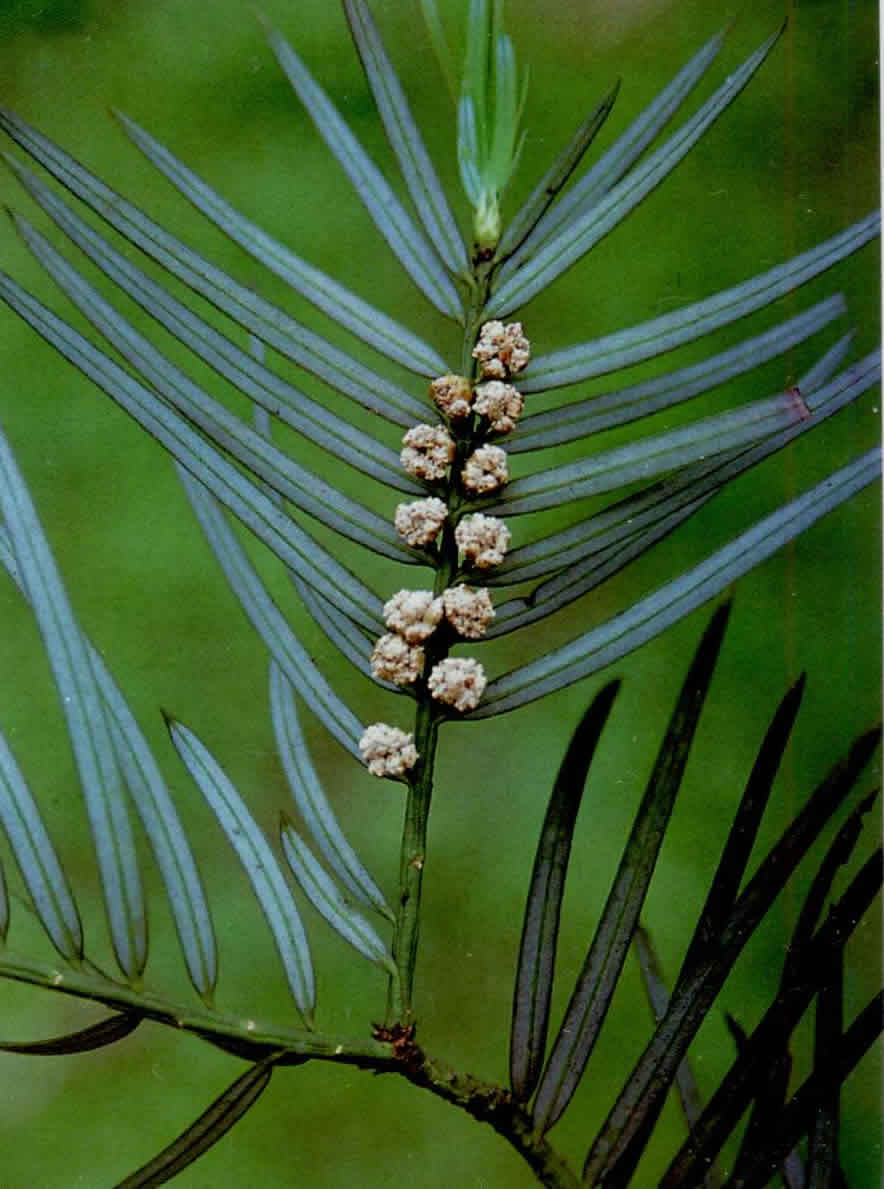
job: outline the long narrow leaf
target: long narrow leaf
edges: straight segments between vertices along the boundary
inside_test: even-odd
[[[495,317],[527,302],[569,268],[610,231],[668,175],[745,86],[779,38],[779,32],[770,37],[741,65],[700,109],[648,159],[634,169],[590,209],[567,224],[527,261],[496,291],[486,307],[486,316]]]
[[[598,554],[623,545],[646,530],[656,537],[653,526],[689,504],[699,505],[739,475],[840,411],[880,379],[880,354],[875,352],[827,383],[829,367],[837,366],[851,339],[848,334],[837,343],[800,379],[806,413],[792,427],[770,436],[748,450],[728,451],[710,463],[695,464],[622,500],[572,526],[513,551],[489,579],[489,585],[503,585],[548,574],[566,567],[574,567],[571,577],[564,573],[532,594],[531,605],[556,592],[557,585],[581,579],[581,566]],[[498,609],[498,618],[502,618],[503,607]]]
[[[389,920],[393,921],[393,914],[383,894],[345,837],[313,766],[298,717],[292,683],[283,668],[274,657],[270,669],[270,702],[273,725],[283,769],[298,810],[320,853],[356,901],[379,912]]]
[[[872,793],[864,798],[855,808],[827,849],[804,898],[786,955],[781,981],[781,991],[786,994],[800,975],[802,952],[812,942],[814,933],[823,913],[835,879],[840,869],[848,863],[860,838],[864,816],[872,807],[878,794]]]
[[[826,974],[828,956],[844,947],[880,890],[882,881],[882,855],[880,847],[859,871],[805,951],[799,979],[786,995],[779,996],[767,1011],[738,1058],[707,1105],[688,1141],[676,1155],[660,1182],[660,1189],[670,1189],[691,1183],[688,1177],[715,1155],[747,1107],[758,1079],[765,1074],[770,1054],[780,1048],[782,1037],[790,1034],[811,1002]],[[795,1145],[801,1134],[778,1126],[778,1136],[786,1146],[778,1154],[780,1159]],[[583,1173],[591,1182],[595,1165],[588,1160]],[[854,1064],[859,1055],[854,1049],[850,1056]],[[851,1060],[846,1060],[847,1072],[852,1068]],[[805,1114],[805,1129],[811,1119]]]
[[[767,1145],[752,1152],[743,1174],[733,1182],[733,1189],[748,1189],[761,1184],[766,1170],[785,1160],[798,1142],[808,1131],[821,1102],[844,1082],[864,1055],[880,1036],[884,1019],[884,992],[879,992],[857,1016],[844,1033],[838,1048],[836,1068],[823,1078],[815,1070],[795,1093],[778,1118],[776,1130],[771,1132]],[[843,1176],[833,1182],[839,1189],[847,1184]],[[802,1180],[800,1187],[796,1184],[796,1189],[804,1189],[805,1184]]]
[[[743,793],[705,902],[684,958],[676,986],[682,984],[696,966],[717,948],[725,925],[733,910],[777,772],[782,761],[802,701],[805,679],[803,673],[784,696],[768,728]]]
[[[474,207],[478,207],[482,199],[482,184],[476,164],[479,158],[476,106],[471,95],[463,93],[458,101],[457,114],[457,142],[459,171],[464,191]]]
[[[0,430],[0,512],[5,520],[16,561],[41,633],[67,723],[95,847],[112,942],[119,966],[129,979],[139,978],[147,958],[147,927],[140,876],[124,790],[103,707],[86,648],[53,557],[34,506],[4,434]]]
[[[545,618],[589,592],[652,547],[701,508],[727,482],[789,442],[809,425],[805,421],[798,429],[775,435],[750,451],[728,452],[719,463],[686,469],[668,484],[657,485],[592,517],[575,536],[577,543],[565,545],[559,554],[524,568],[531,573],[555,571],[557,562],[577,559],[531,591],[528,596],[509,600],[498,605],[494,621],[487,634],[491,639]],[[849,388],[838,391],[829,406],[819,406],[814,413],[827,417],[853,398]],[[530,576],[518,569],[508,580]]]
[[[14,223],[35,257],[96,328],[135,367],[141,377],[191,423],[296,506],[344,536],[392,558],[408,556],[391,524],[298,464],[205,392],[167,359],[99,294],[52,246],[21,217],[13,216]]]
[[[420,7],[434,52],[447,85],[452,102],[456,107],[459,85],[459,81],[453,55],[444,31],[438,7],[437,0],[420,0]]]
[[[365,958],[391,973],[394,969],[390,952],[371,923],[345,900],[337,886],[313,855],[288,818],[283,813],[281,827],[281,840],[284,855],[300,887],[316,909],[336,932]]]
[[[283,310],[254,293],[182,243],[41,134],[7,110],[0,108],[0,126],[27,152],[67,188],[121,234],[183,282],[249,330],[336,389],[359,399],[359,388],[382,395],[405,413],[420,406],[413,397],[288,316]],[[397,324],[391,325],[379,312],[366,308],[359,319],[360,336],[377,350],[412,369],[420,362],[419,374],[439,375],[439,357]],[[14,159],[4,154],[7,164],[27,183]],[[323,274],[315,274],[317,293],[322,289]]]
[[[570,566],[552,579],[539,585],[527,598],[508,600],[497,608],[494,624],[487,634],[490,639],[508,633],[528,624],[542,620],[594,589],[640,556],[670,533],[698,510],[711,495],[696,500],[686,501],[673,512],[659,517],[648,527],[593,554],[580,563]]]
[[[32,794],[4,736],[0,732],[0,824],[6,834],[38,917],[56,949],[65,959],[78,961],[83,955],[83,937],[80,917],[72,892]]]
[[[0,1041],[0,1051],[23,1055],[66,1055],[91,1051],[113,1044],[131,1034],[145,1018],[136,1012],[120,1012],[86,1028],[66,1035],[42,1041],[26,1042],[12,1042]]]
[[[472,155],[477,165],[482,166],[487,160],[490,136],[486,121],[486,99],[488,87],[489,57],[493,42],[492,16],[488,0],[470,0],[467,21],[467,34],[463,80],[463,94],[471,100],[476,120],[476,150]]]
[[[308,1027],[312,1027],[312,1015],[315,1003],[315,990],[312,963],[306,936],[294,901],[275,856],[238,792],[212,755],[193,732],[180,723],[166,719],[173,744],[203,794],[244,868],[270,928],[297,1008]]]
[[[10,923],[10,908],[8,891],[4,866],[0,861],[0,945],[6,944],[5,943]]]
[[[496,505],[501,515],[510,516],[536,511],[607,491],[718,455],[730,450],[751,446],[769,436],[798,423],[807,415],[790,392],[785,392],[631,443],[591,457],[542,471],[509,484],[504,498]]]
[[[214,934],[206,897],[186,834],[156,761],[125,699],[95,647],[86,639],[89,660],[105,705],[111,735],[127,786],[145,831],[168,893],[170,906],[192,984],[202,997],[210,1000],[217,976],[217,964]],[[7,545],[6,531],[0,525],[0,560],[27,601],[28,593]],[[52,877],[55,885],[54,892],[61,906],[64,899],[64,887],[52,873],[51,857],[47,854],[44,859],[47,878]]]
[[[523,261],[536,252],[606,194],[622,177],[669,121],[712,63],[721,49],[724,33],[717,35],[704,45],[595,164],[547,214],[523,247],[501,270],[501,280],[506,280],[515,273]]]
[[[771,1054],[766,1075],[760,1085],[733,1164],[733,1176],[738,1176],[741,1169],[751,1162],[754,1154],[764,1143],[771,1130],[776,1127],[786,1099],[792,1068],[792,1058],[787,1044],[778,1055]],[[806,1189],[806,1169],[800,1153],[794,1148],[784,1160],[780,1171],[785,1189]],[[745,1049],[747,1033],[730,1013],[725,1013],[726,1022],[739,1054]]]
[[[584,965],[536,1093],[533,1113],[535,1128],[545,1133],[563,1113],[578,1085],[606,1015],[632,939],[685,768],[695,732],[722,643],[729,613],[727,604],[716,611],[700,643],[684,683]]]
[[[130,139],[194,206],[251,255],[335,321],[375,348],[420,375],[436,360],[435,352],[408,330],[302,259],[237,211],[160,143],[123,112],[115,111],[115,116]],[[457,301],[456,292],[448,281],[451,296]],[[416,353],[411,358],[406,352],[411,349]]]
[[[823,1086],[828,1086],[828,1092],[821,1095],[808,1137],[808,1189],[832,1189],[839,1164],[838,1140],[840,1121],[840,1080],[838,1073],[843,1036],[844,980],[845,973],[843,950],[838,950],[829,963],[830,977],[820,989],[816,1002],[814,1042],[814,1074]]]
[[[200,481],[207,486],[259,538],[289,566],[297,570],[316,588],[326,590],[357,621],[373,630],[379,619],[379,602],[358,579],[336,561],[314,539],[296,525],[265,493],[240,473],[222,454],[188,426],[186,422],[156,399],[155,395],[92,346],[87,340],[32,297],[5,274],[0,274],[0,294],[22,317],[114,399]]]
[[[233,1083],[187,1130],[155,1157],[117,1185],[115,1189],[151,1189],[166,1183],[191,1164],[219,1141],[255,1103],[269,1083],[278,1055],[274,1053],[257,1063]]]
[[[314,590],[295,573],[290,571],[290,576],[309,614],[327,637],[362,674],[392,692],[403,693],[403,688],[391,682],[383,681],[372,673],[370,659],[373,641],[341,611]]]
[[[245,395],[326,451],[390,486],[417,494],[423,490],[402,472],[398,455],[286,382],[245,351],[180,302],[112,246],[24,167],[16,164],[16,172],[29,192],[63,232],[137,304]],[[385,420],[410,426],[415,419],[366,388],[357,393],[344,393]]]
[[[457,321],[463,321],[463,305],[433,246],[415,224],[399,202],[378,168],[365,152],[322,88],[315,81],[300,58],[285,39],[276,30],[268,30],[268,41],[282,69],[328,147],[344,169],[370,215],[391,249],[419,289],[440,312]]]
[[[479,707],[469,713],[469,718],[485,718],[523,705],[593,673],[630,652],[720,592],[826,514],[880,476],[880,452],[873,450],[855,460],[755,525],[695,567],[634,604],[631,608],[534,662],[521,667],[489,683]]]
[[[620,88],[619,78],[607,94],[582,122],[546,172],[540,179],[519,211],[507,224],[496,251],[497,257],[501,259],[513,253],[529,235],[552,204],[557,199],[612,110]]]
[[[547,391],[617,370],[676,348],[764,307],[852,254],[880,234],[880,213],[874,212],[846,230],[786,262],[735,286],[673,312],[606,336],[535,358],[518,384],[524,393]]]
[[[819,302],[810,309],[703,361],[630,386],[523,418],[514,433],[507,437],[507,450],[512,453],[558,445],[637,420],[681,403],[741,375],[786,352],[846,311],[846,302],[840,294]]]
[[[620,685],[619,681],[612,681],[595,697],[576,728],[556,777],[539,838],[526,905],[515,984],[510,1046],[510,1078],[514,1097],[520,1101],[527,1101],[537,1084],[545,1054],[549,1012],[555,965],[560,913],[573,835],[589,768]]]
[[[633,943],[643,983],[655,1025],[665,1016],[669,1001],[669,994],[658,958],[647,930],[639,923],[634,936]],[[623,1189],[629,1185],[664,1105],[661,1099],[659,1110],[649,1114],[641,1131],[637,1134],[634,1152],[628,1150],[611,1179],[611,1189]],[[689,1131],[702,1110],[702,1098],[690,1063],[687,1056],[678,1068],[675,1081],[682,1112]],[[723,1180],[720,1169],[714,1164],[707,1171],[702,1183],[704,1189],[720,1189]]]
[[[641,1129],[644,1118],[666,1093],[677,1068],[740,953],[811,846],[853,787],[879,742],[880,731],[874,730],[858,738],[846,756],[827,775],[756,871],[731,912],[713,950],[711,940],[704,960],[678,981],[666,1015],[636,1065],[592,1145],[585,1166],[588,1180],[615,1166]],[[786,1013],[793,1022],[787,1029],[768,1033],[760,1077],[766,1086],[771,1054],[781,1054],[784,1043],[819,984],[820,964],[825,953],[838,917],[836,912],[810,944],[801,947],[795,967],[796,975],[782,991],[768,1014],[773,1020]],[[843,903],[845,911],[854,894],[864,901],[870,876],[864,876]],[[748,1104],[748,1098],[733,1119],[733,1124]]]
[[[766,734],[748,781],[705,903],[683,962],[674,993],[678,994],[687,981],[703,962],[715,958],[724,929],[731,914],[778,768],[800,705],[804,682],[802,677],[793,686],[782,701]],[[648,1122],[635,1131],[616,1161],[616,1170],[611,1172],[612,1184],[625,1183],[645,1148],[649,1127],[655,1123],[664,1102],[664,1095],[658,1094],[656,1104],[648,1113]],[[745,1137],[744,1145],[753,1131],[753,1121],[763,1126],[773,1117],[771,1113],[776,1107],[775,1095],[780,1084],[772,1075],[765,1084],[764,1103],[758,1102]],[[681,1084],[686,1060],[685,1056],[675,1076],[684,1100]],[[665,1016],[669,1001],[668,994],[663,1009],[658,1013],[657,1024]],[[688,1119],[692,1127],[695,1115]]]
[[[717,471],[727,465],[718,459],[715,465],[687,468],[676,475],[645,488],[564,529],[512,551],[500,568],[501,572],[489,575],[488,586],[502,586],[556,574],[554,581],[564,581],[564,572],[571,572],[578,578],[577,567],[629,541],[679,509],[718,490]],[[513,611],[520,605],[527,609],[535,603],[547,587],[542,583],[527,598],[514,600],[497,608],[497,616],[491,630],[496,633],[496,623],[505,605]],[[733,462],[733,455],[727,455],[728,462]]]
[[[245,613],[274,658],[297,690],[335,738],[353,755],[361,761],[358,745],[363,729],[357,718],[324,678],[273,601],[210,493],[188,474],[179,469],[179,474],[208,541]]]
[[[156,761],[122,694],[96,651],[91,648],[90,657],[108,712],[111,733],[130,794],[143,826],[166,889],[176,930],[190,978],[197,993],[210,1004],[217,978],[217,953],[211,915],[205,892],[186,833]]]
[[[428,237],[452,273],[468,274],[469,264],[463,240],[397,76],[389,60],[368,6],[363,0],[344,0],[344,10],[386,133]]]
[[[633,945],[654,1024],[659,1024],[666,1014],[669,1002],[669,993],[659,959],[647,930],[640,923],[634,934]],[[688,1128],[692,1127],[701,1110],[700,1092],[687,1057],[679,1067],[676,1081],[682,1113]],[[708,1186],[711,1177],[707,1176],[706,1181]]]

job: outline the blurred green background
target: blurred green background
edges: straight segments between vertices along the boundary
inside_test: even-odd
[[[0,415],[29,481],[82,624],[103,652],[161,758],[194,840],[215,910],[221,965],[219,1006],[286,1023],[294,1017],[264,925],[219,831],[172,753],[158,711],[163,705],[203,737],[272,832],[278,807],[288,804],[268,722],[265,655],[214,567],[166,456],[126,417],[7,312],[0,310]],[[106,109],[124,108],[270,232],[456,357],[456,333],[415,295],[277,70],[250,5],[219,0],[202,7],[181,0],[1,0],[0,98],[215,261],[325,333],[324,321],[200,219],[128,145]],[[662,188],[580,264],[520,314],[540,353],[643,320],[742,280],[822,241],[877,205],[877,5],[819,2],[789,6],[790,26],[757,78]],[[645,914],[670,976],[676,971],[744,779],[777,700],[803,667],[810,673],[805,702],[762,836],[769,843],[852,738],[878,715],[880,683],[879,490],[868,490],[738,584],[730,631]],[[422,1040],[429,1050],[486,1078],[505,1079],[511,985],[527,877],[552,775],[579,715],[604,678],[600,675],[505,718],[445,730],[431,833],[418,994]],[[403,1083],[316,1064],[281,1074],[247,1120],[175,1183],[183,1186],[302,1185],[530,1186],[532,1178],[496,1135]],[[241,1071],[236,1060],[147,1024],[115,1049],[68,1059],[0,1058],[0,1187],[110,1186],[165,1144]],[[703,2],[510,0],[509,25],[531,73],[528,138],[511,202],[524,194],[584,113],[622,75],[622,93],[598,143],[605,148],[724,19]],[[567,891],[555,1010],[565,1005],[707,608],[615,667],[626,680],[590,780]],[[878,439],[877,391],[731,489],[650,556],[545,625],[486,650],[494,674],[603,620]],[[80,897],[91,955],[108,954],[88,834],[64,728],[36,631],[11,584],[0,580],[3,672],[0,720],[41,803]],[[392,162],[337,5],[267,0],[261,11],[289,36],[389,174]],[[395,879],[402,791],[364,775],[311,720],[312,753],[348,832],[390,893]],[[578,1161],[648,1033],[648,1015],[631,961],[585,1082],[554,1140]],[[375,12],[458,210],[452,110],[417,20],[417,3],[374,2]],[[676,367],[755,332],[839,289],[847,295],[858,357],[878,343],[878,256],[875,244],[773,308],[655,366]],[[356,1031],[383,1012],[381,983],[311,916],[322,1028]],[[779,977],[782,944],[797,915],[808,866],[741,960],[720,1001],[751,1028]],[[880,1185],[879,1072],[872,1053],[845,1087],[842,1157],[852,1189]],[[98,1018],[90,1005],[3,984],[1,1035],[18,1039],[55,1035]],[[313,653],[367,722],[403,711],[342,667],[270,563],[262,568]],[[837,331],[696,402],[680,416],[691,417],[782,389],[842,331]],[[783,19],[778,0],[743,5],[700,100]],[[146,860],[154,904],[148,985],[187,998],[187,983],[161,892]],[[879,925],[870,918],[850,943],[847,1012],[852,1017],[879,985]],[[714,1012],[698,1038],[694,1059],[702,1089],[712,1089],[732,1055],[721,1012]],[[1,238],[3,267],[78,323],[7,226]],[[682,1137],[677,1113],[668,1107],[638,1181],[652,1185]],[[384,597],[403,584],[400,574],[346,549],[339,551]],[[46,953],[39,930],[16,903],[10,942],[19,953]],[[388,515],[391,495],[342,475],[340,482]],[[46,224],[4,171],[0,200]],[[806,1027],[799,1035],[795,1078],[807,1073]],[[338,472],[294,442],[292,453],[338,478]],[[603,381],[574,390],[574,398],[606,388]],[[445,6],[457,34],[460,3]],[[370,427],[392,445],[393,427]]]

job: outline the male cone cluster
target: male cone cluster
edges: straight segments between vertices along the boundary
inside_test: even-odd
[[[530,345],[519,323],[492,321],[483,324],[473,353],[479,374],[476,384],[463,375],[447,374],[432,381],[429,395],[448,424],[419,424],[405,433],[400,456],[403,467],[415,478],[459,493],[467,501],[493,494],[509,480],[506,452],[502,447],[482,439],[511,432],[523,411],[524,399],[510,381],[530,360]],[[495,614],[488,589],[461,582],[437,594],[428,590],[400,590],[384,606],[386,633],[377,640],[370,659],[374,677],[403,687],[424,681],[429,697],[463,714],[477,707],[487,683],[482,663],[470,657],[442,657],[425,673],[425,642],[445,624],[458,639],[478,640],[484,636]],[[485,571],[502,563],[511,535],[502,519],[476,512],[460,516],[453,530],[461,566],[469,571]],[[418,760],[412,734],[381,722],[367,727],[358,746],[371,773],[401,779]],[[393,524],[401,537],[411,547],[433,549],[451,514],[447,501],[436,495],[397,506]],[[457,434],[466,426],[476,426],[469,440],[480,443],[458,462]]]

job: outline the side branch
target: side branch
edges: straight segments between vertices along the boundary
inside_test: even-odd
[[[191,1033],[249,1060],[258,1060],[270,1051],[283,1050],[293,1058],[327,1060],[374,1069],[388,1068],[394,1057],[393,1047],[377,1039],[345,1037],[301,1029],[272,1029],[253,1019],[190,1008],[146,991],[118,984],[87,969],[62,968],[17,956],[7,951],[0,955],[0,978],[6,978],[92,1001]],[[290,1064],[292,1059],[283,1058],[279,1064]]]
[[[397,1072],[416,1086],[423,1088],[465,1111],[478,1121],[487,1123],[512,1146],[531,1168],[540,1183],[550,1189],[581,1189],[580,1179],[559,1153],[554,1150],[546,1139],[535,1135],[530,1113],[514,1101],[509,1091],[503,1087],[467,1074],[458,1073],[444,1063],[427,1055],[414,1040],[414,1029],[395,1028],[390,1030],[378,1029],[374,1035],[392,1043],[395,1061],[393,1067],[386,1066],[379,1072]]]

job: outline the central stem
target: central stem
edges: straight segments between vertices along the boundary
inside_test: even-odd
[[[398,899],[392,951],[399,978],[391,979],[387,1007],[387,1023],[408,1026],[414,1023],[413,988],[419,939],[420,905],[439,726],[444,717],[425,689],[419,687],[413,742],[420,758],[409,780],[400,854]],[[467,443],[459,438],[457,458],[444,497],[449,510],[449,518],[444,528],[436,557],[434,591],[438,596],[451,584],[458,569],[458,549],[454,534],[454,515],[461,501],[457,478]],[[474,264],[470,306],[464,327],[461,362],[463,374],[472,377],[474,366],[472,354],[483,308],[488,297],[492,265],[490,261],[477,258]],[[441,633],[435,647],[429,643],[426,648],[426,669],[447,656],[450,640],[446,633]]]
[[[427,832],[434,777],[435,755],[441,718],[439,710],[425,690],[420,690],[415,718],[414,741],[419,759],[409,784],[400,854],[399,893],[393,943],[393,957],[399,973],[399,1005],[392,1001],[388,1006],[388,1015],[398,1016],[397,1022],[409,1025],[413,1020],[413,986],[418,947],[421,891],[426,854]],[[439,552],[434,591],[439,594],[448,585],[457,566],[457,548],[450,523],[445,529]],[[448,647],[444,634],[436,647],[427,645],[427,667],[446,656]],[[449,491],[447,503],[452,507],[452,495]]]
[[[399,898],[393,948],[393,957],[399,972],[402,1017],[398,1022],[408,1024],[413,1020],[413,986],[419,936],[420,906],[423,872],[426,854],[427,831],[433,783],[435,752],[438,734],[439,721],[430,705],[423,701],[418,707],[415,726],[415,745],[420,756],[417,772],[409,787],[400,855]]]

